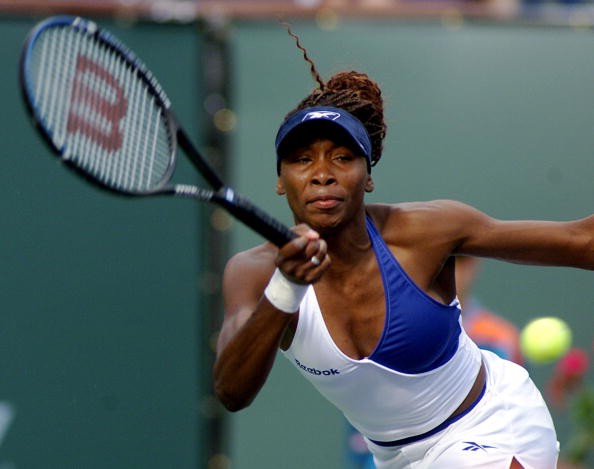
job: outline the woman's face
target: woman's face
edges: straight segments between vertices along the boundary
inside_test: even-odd
[[[337,139],[330,139],[322,137],[313,137],[289,149],[282,156],[279,176],[276,189],[277,194],[285,194],[297,223],[305,223],[322,233],[345,224],[352,220],[356,215],[364,211],[364,194],[373,190],[373,182],[368,172],[365,158]]]

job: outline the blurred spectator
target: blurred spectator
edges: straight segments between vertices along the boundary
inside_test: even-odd
[[[489,350],[506,359],[520,364],[524,362],[520,349],[519,330],[513,323],[483,306],[477,298],[472,294],[472,286],[479,273],[481,264],[480,259],[471,257],[457,257],[456,262],[456,276],[457,294],[462,306],[462,315],[464,328],[469,335],[481,349]]]
[[[585,469],[589,467],[588,462],[592,461],[594,450],[594,389],[589,383],[587,377],[590,359],[588,351],[581,348],[574,347],[563,357],[557,362],[552,376],[547,386],[547,396],[553,406],[569,413],[571,418],[572,428],[566,447],[563,451],[563,457],[558,466],[559,469]]]
[[[547,395],[551,401],[551,403],[557,407],[565,407],[568,397],[582,387],[584,378],[589,366],[589,357],[585,350],[578,348],[571,348],[557,363],[552,377],[547,386]]]

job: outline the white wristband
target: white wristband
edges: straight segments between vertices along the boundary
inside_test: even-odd
[[[270,303],[278,309],[287,313],[294,313],[298,311],[301,302],[307,290],[309,285],[305,284],[299,284],[291,281],[283,275],[281,271],[277,268],[274,272],[264,292],[264,294]]]

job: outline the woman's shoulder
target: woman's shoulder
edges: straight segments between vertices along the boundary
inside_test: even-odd
[[[416,218],[428,216],[441,205],[442,201],[414,201],[410,202],[403,202],[390,204],[384,203],[379,203],[367,204],[366,209],[368,214],[372,219],[374,223],[380,230],[395,223],[401,223],[414,220]]]
[[[275,259],[277,250],[271,243],[263,243],[263,244],[238,252],[230,257],[225,268],[225,275],[232,275],[238,271],[247,278],[252,275],[258,275],[269,276],[275,267]]]
[[[368,204],[367,212],[382,235],[387,240],[398,239],[402,240],[412,234],[416,238],[421,234],[428,235],[434,230],[442,230],[447,220],[469,207],[458,201],[446,199],[435,199],[437,200],[404,202],[392,204]]]
[[[433,217],[439,214],[453,213],[471,207],[459,201],[448,199],[437,199],[425,201],[409,201],[390,204],[384,203],[373,203],[366,206],[367,211],[377,225],[382,225],[386,223],[390,223],[394,221],[411,220],[418,218]]]

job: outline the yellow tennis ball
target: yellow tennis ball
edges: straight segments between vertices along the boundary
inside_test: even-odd
[[[542,317],[530,321],[521,331],[520,339],[522,352],[527,359],[535,363],[542,364],[556,360],[565,354],[568,350],[571,344],[572,338],[572,334],[570,329],[564,321],[555,317]]]

